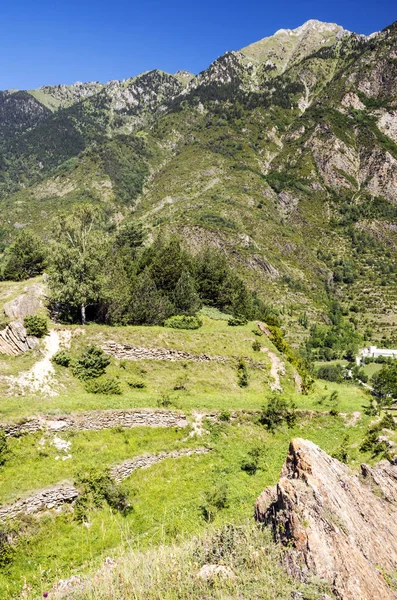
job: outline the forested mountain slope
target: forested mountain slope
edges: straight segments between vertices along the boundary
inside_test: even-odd
[[[13,239],[16,228],[29,227],[48,237],[52,217],[72,204],[87,200],[104,206],[111,220],[138,219],[148,228],[152,240],[162,231],[177,233],[192,252],[209,245],[220,248],[253,289],[295,316],[305,310],[314,320],[326,315],[330,299],[338,299],[352,319],[357,311],[363,315],[358,325],[364,331],[369,328],[381,337],[384,324],[392,334],[397,314],[397,83],[396,24],[368,37],[350,33],[335,25],[310,20],[296,30],[283,30],[238,52],[227,52],[196,77],[184,71],[172,75],[155,70],[124,81],[46,87],[27,92],[2,92],[0,99],[0,173],[1,241],[4,249]]]

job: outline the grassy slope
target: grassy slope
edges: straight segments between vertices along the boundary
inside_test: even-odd
[[[294,399],[298,408],[318,411],[310,414],[302,413],[296,426],[291,430],[284,428],[272,435],[255,422],[255,416],[242,415],[235,421],[217,425],[205,424],[206,432],[203,437],[186,439],[187,431],[135,429],[127,431],[116,430],[56,434],[70,443],[71,459],[61,460],[65,453],[56,450],[53,444],[54,434],[36,434],[10,440],[11,455],[2,470],[0,501],[5,503],[66,479],[74,481],[77,473],[91,466],[108,466],[136,455],[198,445],[209,445],[211,454],[164,461],[146,470],[134,472],[123,484],[133,505],[133,511],[124,517],[104,506],[89,512],[89,528],[76,522],[67,510],[58,515],[48,514],[40,519],[23,517],[19,525],[21,532],[13,561],[0,572],[0,595],[5,598],[20,598],[22,586],[26,580],[25,598],[33,598],[59,579],[95,568],[110,554],[115,556],[138,549],[148,549],[164,543],[180,543],[209,529],[200,508],[206,501],[205,493],[223,484],[227,494],[227,506],[217,512],[214,526],[230,523],[242,523],[251,516],[254,500],[265,486],[276,483],[291,437],[298,436],[311,439],[329,452],[337,450],[347,433],[350,463],[354,469],[363,461],[374,460],[370,455],[359,453],[358,448],[368,425],[369,417],[362,416],[354,426],[347,426],[353,412],[360,411],[368,401],[364,391],[352,385],[317,382],[311,395],[303,396],[294,391],[291,366],[286,365],[287,373],[282,382],[288,397]],[[85,392],[83,385],[71,376],[67,370],[57,366],[56,375],[61,386],[59,396],[47,398],[39,395],[15,397],[3,394],[0,405],[1,421],[42,413],[61,414],[68,411],[120,407],[155,407],[164,393],[170,394],[176,404],[188,414],[195,409],[259,409],[270,395],[268,354],[252,351],[252,342],[258,339],[272,351],[278,354],[267,339],[253,335],[254,322],[242,327],[229,327],[226,321],[204,317],[204,324],[201,330],[183,332],[157,327],[110,328],[96,325],[88,325],[83,336],[80,328],[74,326],[71,351],[75,356],[88,342],[99,344],[108,339],[150,347],[158,346],[231,357],[241,355],[266,364],[264,370],[250,368],[249,388],[239,388],[234,364],[169,363],[154,361],[135,362],[112,360],[107,374],[121,378],[122,396],[96,396]],[[251,477],[241,470],[241,462],[255,446],[263,451],[257,473]],[[348,414],[344,417],[330,417],[327,397],[335,390],[340,394],[339,410]],[[12,359],[12,373],[25,370],[29,356]],[[132,379],[145,380],[147,387],[142,390],[131,390],[126,382]],[[182,377],[187,391],[173,391]],[[276,566],[268,577],[278,577]],[[283,575],[283,585],[287,586],[288,579]]]

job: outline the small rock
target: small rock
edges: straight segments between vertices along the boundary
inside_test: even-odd
[[[203,580],[208,581],[212,580],[218,577],[224,579],[235,579],[236,576],[232,569],[229,567],[221,565],[209,564],[205,564],[200,570],[197,575],[197,577]]]

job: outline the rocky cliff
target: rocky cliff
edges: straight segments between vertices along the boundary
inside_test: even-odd
[[[312,442],[295,438],[290,445],[289,452],[276,489],[267,489],[257,500],[255,512],[257,521],[271,524],[276,539],[286,547],[285,557],[290,573],[299,578],[305,579],[313,575],[328,582],[339,600],[397,600],[396,574],[397,564],[397,464],[383,461],[375,467],[361,465],[361,475],[352,474],[346,466],[329,456]]]

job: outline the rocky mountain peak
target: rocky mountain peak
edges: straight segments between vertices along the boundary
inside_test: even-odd
[[[256,520],[272,525],[276,540],[288,547],[286,560],[289,571],[295,576],[305,579],[313,575],[327,581],[336,597],[342,600],[373,600],[378,597],[384,600],[396,600],[397,592],[389,582],[397,567],[397,462],[382,461],[375,467],[361,465],[361,476],[351,473],[346,465],[331,457],[312,442],[301,439],[293,439],[290,444],[289,451],[276,489],[268,488],[256,501]]]

